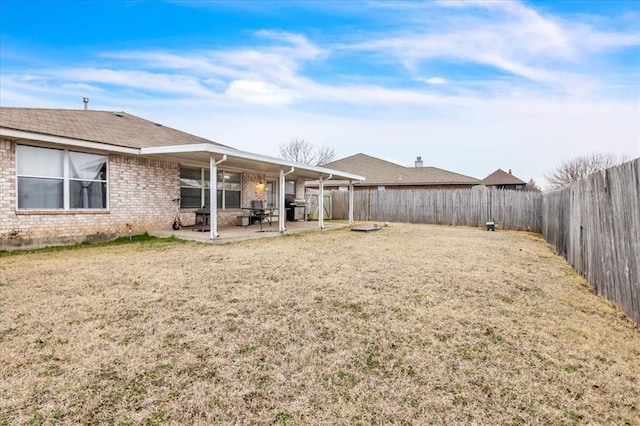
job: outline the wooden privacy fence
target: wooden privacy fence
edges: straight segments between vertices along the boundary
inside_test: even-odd
[[[598,294],[617,304],[636,324],[640,326],[640,157],[627,163],[594,174],[559,190],[543,193],[478,189],[458,190],[391,189],[383,190],[359,190],[354,192],[354,220],[361,221],[420,223],[485,227],[487,221],[494,221],[499,229],[520,230],[542,233],[544,237],[572,266],[578,273],[584,276]],[[329,191],[332,201],[332,219],[348,219],[348,193],[344,191]]]
[[[485,226],[488,221],[496,222],[499,228],[504,229],[541,232],[541,219],[539,215],[541,202],[541,193],[495,190],[473,189],[441,190],[415,189],[388,189],[386,190],[359,190],[354,192],[354,221],[365,221],[420,223],[468,226]],[[332,215],[334,219],[348,219],[348,193],[344,191],[329,191],[332,199]]]
[[[640,326],[640,158],[629,162],[591,175],[569,186],[544,194],[542,201],[542,232],[545,240],[555,247],[567,260],[577,272],[584,276],[598,294],[617,304],[636,324]]]

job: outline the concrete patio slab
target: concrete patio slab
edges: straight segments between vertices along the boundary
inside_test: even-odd
[[[151,235],[159,237],[173,237],[205,243],[225,243],[252,239],[276,237],[283,235],[304,232],[321,231],[317,221],[296,221],[294,222],[286,222],[286,230],[283,234],[279,232],[277,223],[274,223],[270,226],[264,223],[261,230],[259,225],[255,224],[247,227],[241,226],[222,226],[218,228],[219,237],[211,239],[209,231],[198,231],[191,227],[184,227],[177,231],[174,230],[169,227],[165,230],[159,230],[150,232]],[[334,221],[324,220],[324,230],[346,228],[350,226],[347,221]]]

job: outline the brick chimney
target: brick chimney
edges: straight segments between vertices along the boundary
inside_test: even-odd
[[[416,168],[421,167],[423,167],[423,163],[422,158],[421,156],[417,156],[416,160],[415,161],[415,166]]]

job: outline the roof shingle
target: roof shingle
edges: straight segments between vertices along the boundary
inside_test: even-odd
[[[434,167],[407,167],[361,153],[322,165],[324,166],[333,169],[365,176],[366,180],[362,185],[441,185],[446,184],[479,185],[483,183],[480,180],[475,178],[452,172]]]
[[[122,112],[101,111],[93,110],[76,110],[0,107],[0,127],[48,135],[101,143],[117,146],[136,148],[206,143],[210,143],[221,146],[226,146],[221,144]]]
[[[527,183],[511,174],[506,172],[501,169],[499,169],[483,179],[484,184],[488,186],[501,185],[523,185]]]

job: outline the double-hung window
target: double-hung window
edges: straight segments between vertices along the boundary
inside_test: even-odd
[[[17,145],[17,179],[18,209],[58,210],[101,209],[107,209],[107,156],[101,155],[64,150],[23,145]]]
[[[241,189],[242,185],[241,174],[237,173],[223,171],[217,173],[217,199],[218,207],[225,209],[236,208],[241,208]]]
[[[285,183],[285,200],[291,200],[296,199],[296,188],[295,181],[286,180]]]
[[[209,206],[209,174],[208,169],[181,167],[180,172],[181,200],[180,207],[182,208],[199,208],[205,206]]]
[[[197,168],[181,167],[180,171],[181,199],[181,208],[191,208],[210,207],[210,169],[206,168]],[[216,190],[217,198],[217,207],[222,209],[241,208],[241,197],[242,177],[241,173],[224,171],[218,171],[217,176],[217,186]]]

